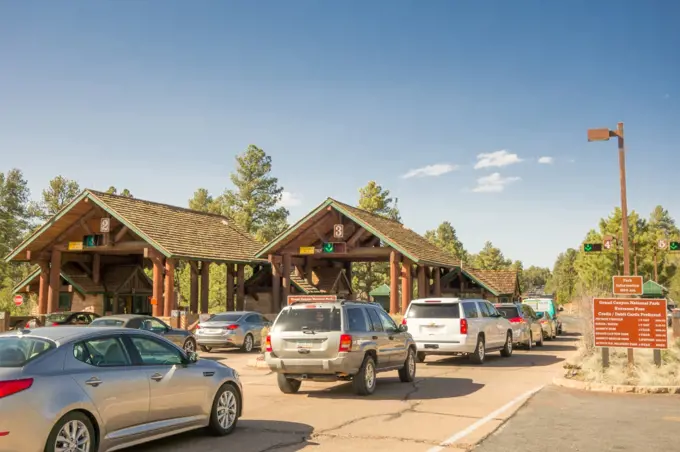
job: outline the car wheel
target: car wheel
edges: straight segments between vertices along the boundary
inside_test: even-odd
[[[237,424],[240,410],[240,397],[235,388],[229,384],[224,384],[218,391],[213,402],[209,425],[209,429],[215,436],[222,436],[230,434],[235,428]]]
[[[530,351],[532,350],[533,344],[533,335],[531,331],[529,334],[529,340],[527,344],[526,345],[527,350]]]
[[[402,368],[398,370],[399,377],[401,382],[412,382],[415,380],[416,370],[416,358],[414,350],[411,348],[409,348],[406,359]]]
[[[376,383],[376,372],[375,361],[370,355],[366,355],[359,371],[353,378],[353,386],[356,393],[363,396],[370,395],[375,391]]]
[[[206,352],[211,352],[212,348],[213,347],[201,345],[200,348],[201,351]]]
[[[484,338],[480,335],[478,337],[477,344],[475,350],[471,356],[470,354],[470,359],[473,363],[478,364],[483,364],[485,359],[485,343]]]
[[[512,355],[513,349],[513,340],[512,342],[513,337],[511,332],[508,332],[506,337],[506,341],[504,346],[500,353],[501,353],[501,356],[505,357],[509,357]]]
[[[252,335],[251,334],[247,334],[244,339],[244,341],[241,348],[241,351],[246,353],[250,353],[253,351],[254,347],[254,340]]]
[[[417,359],[419,363],[423,363],[425,361],[427,354],[423,352],[418,352],[417,355]]]
[[[196,351],[196,343],[194,339],[192,338],[188,338],[184,343],[183,348],[186,353],[191,353]]]
[[[285,374],[278,373],[277,376],[277,380],[278,386],[281,391],[286,394],[293,394],[298,392],[300,388],[301,384],[301,380],[287,378]]]
[[[538,347],[542,347],[544,344],[544,340],[543,331],[541,331],[540,336],[539,334],[540,338],[536,343],[537,348]]]
[[[49,435],[45,449],[45,452],[53,452],[69,450],[80,452],[95,452],[97,449],[96,439],[93,425],[89,418],[80,412],[70,412],[63,416],[55,425]]]

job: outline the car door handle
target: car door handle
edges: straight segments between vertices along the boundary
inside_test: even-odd
[[[163,375],[159,373],[154,373],[150,378],[153,380],[158,382],[162,380],[163,379]]]
[[[101,380],[95,377],[93,377],[85,381],[85,384],[90,386],[95,387],[99,386],[102,382]]]
[[[378,340],[378,336],[372,336],[372,340]]]

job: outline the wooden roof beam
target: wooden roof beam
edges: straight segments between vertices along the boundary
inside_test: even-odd
[[[80,228],[87,232],[87,230],[83,229],[83,224],[84,224],[97,213],[97,209],[93,207],[93,208],[88,211],[84,214],[61,234],[56,238],[47,244],[43,249],[48,249],[57,244],[64,241],[67,237]]]

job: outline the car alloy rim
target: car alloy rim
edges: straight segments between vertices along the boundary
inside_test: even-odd
[[[415,373],[415,360],[413,351],[409,351],[408,363],[408,367],[409,375],[413,376]]]
[[[484,343],[483,341],[480,341],[478,347],[479,350],[478,353],[480,359],[483,359],[485,354]]]
[[[90,434],[84,423],[78,420],[72,420],[63,425],[57,436],[54,447],[55,452],[89,452],[91,441]]]
[[[236,396],[230,391],[224,391],[219,398],[217,406],[217,417],[219,424],[223,429],[227,429],[231,427],[236,419],[237,407]]]
[[[246,342],[245,347],[246,351],[251,351],[253,347],[253,340],[251,336],[249,334],[245,339]]]
[[[373,365],[371,362],[367,362],[365,373],[365,381],[367,388],[372,388],[375,383],[375,374],[374,370]]]
[[[191,340],[187,340],[185,343],[184,348],[186,352],[193,352],[194,350],[194,345],[192,341]]]
[[[512,341],[512,336],[509,334],[507,338],[508,350],[510,352],[512,352],[512,346],[513,348]]]

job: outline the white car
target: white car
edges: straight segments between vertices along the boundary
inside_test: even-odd
[[[483,364],[488,351],[500,351],[503,357],[511,357],[513,349],[513,335],[511,323],[499,313],[491,303],[482,299],[436,298],[414,299],[407,309],[402,324],[406,325],[416,344],[418,361],[422,362],[427,355],[467,355],[475,364]]]

